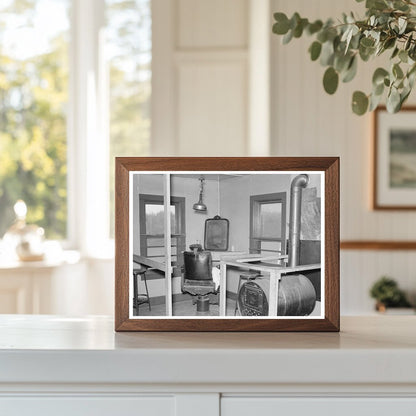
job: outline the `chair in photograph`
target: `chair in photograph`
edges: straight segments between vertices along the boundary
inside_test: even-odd
[[[141,266],[133,269],[133,287],[134,291],[133,296],[133,306],[136,310],[136,315],[139,316],[139,305],[148,303],[149,311],[151,311],[151,307],[149,293],[148,289],[146,276],[146,272],[154,269]],[[139,281],[144,281],[145,293],[139,293]]]
[[[209,294],[215,294],[217,293],[212,275],[212,259],[211,252],[202,250],[202,246],[198,245],[191,245],[190,248],[193,251],[187,251],[183,252],[184,266],[184,272],[182,278],[182,292],[197,297],[197,315],[209,315]]]

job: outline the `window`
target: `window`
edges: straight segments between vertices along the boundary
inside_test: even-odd
[[[163,196],[157,195],[140,194],[139,199],[140,237],[140,254],[145,257],[151,258],[157,261],[163,262],[165,254],[164,237],[164,205]],[[172,258],[173,261],[180,265],[182,261],[181,253],[185,250],[186,239],[185,226],[185,197],[171,197],[170,213],[171,217]]]
[[[250,196],[250,252],[260,254],[286,254],[286,193],[277,193],[258,195]]]
[[[70,38],[70,0],[34,0],[29,2],[16,0],[3,0],[0,7],[0,239],[14,220],[13,206],[18,199],[23,199],[28,207],[27,221],[44,227],[47,238],[66,239],[67,232],[67,112],[69,69],[68,51]]]
[[[113,256],[112,241],[114,219],[114,156],[143,156],[148,154],[150,143],[150,115],[152,38],[151,0],[2,0],[0,7],[0,239],[14,219],[13,206],[17,199],[24,199],[28,207],[27,221],[44,227],[48,239],[67,240],[67,246],[80,249],[86,256]]]

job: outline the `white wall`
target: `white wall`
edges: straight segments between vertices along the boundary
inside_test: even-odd
[[[277,36],[272,35],[262,43],[264,23],[272,25],[272,12],[280,10],[290,14],[295,10],[311,18],[339,17],[343,11],[362,10],[363,5],[350,0],[270,0],[270,13],[268,0],[153,0],[153,43],[155,50],[153,58],[153,96],[152,151],[154,155],[207,156],[223,155],[236,156],[262,153],[268,147],[264,141],[264,135],[271,131],[270,149],[273,156],[341,156],[341,238],[345,240],[373,239],[386,240],[415,240],[416,212],[374,212],[370,208],[372,165],[371,156],[371,115],[359,117],[352,114],[350,106],[352,92],[358,88],[369,92],[372,72],[377,63],[359,64],[359,76],[352,83],[340,85],[339,91],[333,96],[325,95],[321,81],[324,70],[319,64],[311,62],[307,52],[311,38],[294,39],[289,45],[282,46]],[[359,314],[372,312],[372,302],[368,295],[370,284],[383,274],[389,274],[416,297],[416,257],[414,252],[373,252],[341,251],[341,313],[346,314]],[[87,305],[80,310],[90,313],[113,313],[113,264],[105,261],[91,262],[86,278],[87,284],[79,290],[89,290]],[[189,233],[190,240],[198,239],[204,229],[197,224]],[[269,96],[263,93],[268,87],[271,103],[270,108],[264,103]],[[268,42],[270,42],[270,68],[267,63]],[[270,111],[270,126],[265,126]],[[409,102],[416,103],[414,93]],[[259,146],[255,144],[258,131]]]
[[[153,48],[159,52],[153,55],[152,70],[153,87],[152,94],[152,155],[206,156],[225,155],[233,156],[246,154],[248,146],[248,110],[249,80],[248,75],[249,33],[248,28],[249,0],[153,0]]]
[[[372,211],[370,205],[372,169],[371,128],[371,114],[360,117],[353,115],[350,108],[352,92],[357,88],[370,93],[372,70],[382,62],[359,63],[359,76],[349,84],[342,84],[334,96],[327,95],[323,90],[321,81],[324,70],[319,64],[311,62],[307,50],[312,40],[307,37],[295,39],[288,45],[282,45],[278,37],[272,34],[272,135],[271,146],[273,155],[286,156],[341,156],[341,240],[416,240],[416,212],[394,212]],[[385,273],[397,279],[403,288],[416,295],[415,252],[401,252],[341,251],[341,313],[346,314],[360,314],[372,312],[373,304],[367,293],[371,283]],[[290,0],[272,0],[272,12],[281,11],[291,14],[295,11],[312,19],[340,16],[343,11],[362,10],[364,5],[348,0]],[[414,93],[409,103],[415,103]]]

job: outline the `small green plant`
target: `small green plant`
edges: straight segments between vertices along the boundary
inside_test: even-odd
[[[359,60],[366,62],[372,58],[386,53],[390,54],[390,66],[375,69],[372,80],[372,91],[369,95],[360,91],[354,91],[352,98],[352,109],[355,114],[362,115],[375,109],[379,104],[385,92],[387,110],[392,113],[399,111],[413,89],[416,78],[416,0],[366,0],[365,5],[365,17],[360,19],[352,13],[344,14],[337,22],[332,19],[325,21],[317,20],[312,22],[296,13],[290,18],[279,12],[274,14],[273,33],[283,36],[283,44],[289,43],[294,38],[299,38],[305,33],[314,37],[314,42],[310,45],[309,52],[312,61],[319,60],[321,65],[326,68],[323,79],[324,90],[329,94],[335,94],[340,81],[349,82],[355,77]],[[365,0],[355,0],[360,3]]]
[[[406,297],[404,293],[398,286],[397,282],[393,279],[386,276],[383,276],[378,280],[374,283],[370,290],[370,294],[372,298],[376,299],[377,303],[376,307],[384,309],[387,307],[409,307],[411,306]]]

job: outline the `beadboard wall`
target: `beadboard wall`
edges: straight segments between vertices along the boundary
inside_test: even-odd
[[[416,212],[372,211],[370,207],[372,168],[371,115],[359,117],[352,114],[350,106],[352,91],[359,89],[369,92],[372,73],[378,62],[359,64],[359,76],[349,84],[341,84],[337,93],[331,97],[322,90],[323,67],[310,61],[307,50],[312,40],[307,37],[295,39],[288,45],[281,45],[281,38],[271,34],[272,12],[281,11],[291,14],[295,11],[312,19],[341,16],[342,12],[352,10],[363,12],[363,3],[358,4],[353,0],[153,0],[152,125],[152,154],[168,156],[268,156],[341,156],[341,240],[416,240]],[[341,251],[341,311],[343,315],[372,313],[373,303],[368,294],[369,287],[380,276],[386,274],[395,277],[404,289],[416,300],[416,251]],[[90,260],[85,276],[87,293],[84,301],[67,309],[68,313],[106,314],[113,314],[113,260]],[[408,103],[416,104],[414,93]]]
[[[352,92],[357,89],[370,92],[372,71],[382,63],[382,57],[370,63],[359,63],[359,76],[349,84],[341,84],[335,96],[326,95],[322,87],[323,66],[311,62],[307,51],[312,40],[308,37],[293,40],[289,45],[282,45],[279,37],[272,35],[271,46],[271,101],[271,154],[282,156],[341,156],[341,240],[416,240],[416,211],[404,212],[373,211],[370,205],[372,190],[372,115],[359,117],[352,114],[350,107]],[[414,298],[416,294],[416,256],[414,251],[401,252],[379,251],[341,251],[341,310],[343,314],[369,313],[374,306],[368,295],[368,290],[374,280],[382,275],[387,274],[397,279],[402,287]],[[295,11],[310,19],[342,16],[342,12],[355,11],[357,16],[363,16],[363,6],[352,0],[272,0],[272,12],[281,11],[291,14]],[[415,104],[415,93],[410,98],[409,103]]]

